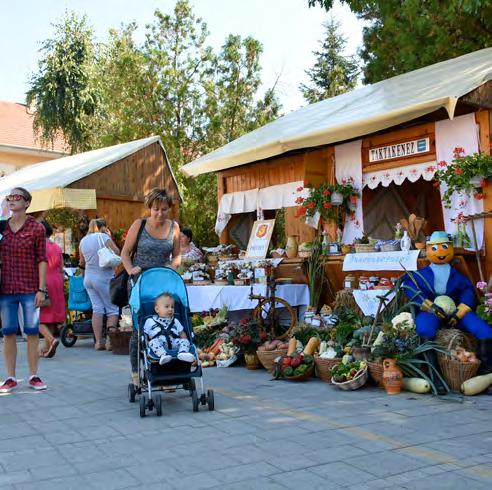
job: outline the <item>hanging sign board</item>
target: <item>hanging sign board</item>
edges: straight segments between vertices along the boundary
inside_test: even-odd
[[[262,259],[266,258],[270,241],[275,223],[275,218],[270,220],[263,220],[255,221],[250,235],[245,258],[250,259]]]
[[[369,163],[379,162],[392,159],[407,157],[429,152],[430,150],[430,140],[428,137],[415,140],[393,144],[391,145],[375,148],[369,148]]]

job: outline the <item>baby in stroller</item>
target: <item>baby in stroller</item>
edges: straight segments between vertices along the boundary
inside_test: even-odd
[[[178,351],[177,358],[182,361],[191,363],[195,360],[195,356],[190,352],[190,342],[183,327],[177,318],[174,317],[174,312],[175,302],[173,296],[169,293],[161,293],[155,300],[154,307],[156,314],[146,320],[143,329],[148,341],[148,345],[152,353],[159,358],[159,364],[162,365],[170,362],[173,358],[169,351]]]

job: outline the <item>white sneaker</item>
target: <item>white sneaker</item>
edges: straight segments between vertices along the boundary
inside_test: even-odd
[[[160,358],[159,363],[161,365],[163,365],[170,362],[172,358],[173,357],[167,354],[163,354]]]
[[[179,354],[178,352],[177,358],[182,361],[191,363],[192,362],[196,359],[195,358],[193,354],[189,352],[180,352]]]

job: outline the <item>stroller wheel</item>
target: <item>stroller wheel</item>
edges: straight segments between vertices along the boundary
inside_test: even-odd
[[[146,413],[146,404],[147,404],[145,395],[142,395],[140,398],[140,415],[141,417],[145,417]]]
[[[154,398],[154,402],[156,410],[156,415],[160,417],[161,415],[162,417],[162,397],[160,394],[156,394]]]
[[[212,389],[208,389],[210,390],[207,390],[207,402],[209,411],[213,411],[214,409],[214,393]]]
[[[199,408],[199,400],[196,389],[194,390],[192,394],[192,400],[193,412],[198,412]]]
[[[136,391],[135,386],[133,383],[129,383],[128,386],[128,395],[129,401],[130,403],[134,403],[136,398]]]
[[[68,348],[73,346],[76,342],[78,337],[74,335],[72,325],[70,324],[66,324],[62,329],[60,335],[60,339],[63,345]]]

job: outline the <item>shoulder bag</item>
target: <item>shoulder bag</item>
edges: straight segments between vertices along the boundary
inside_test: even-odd
[[[124,267],[115,277],[110,280],[110,294],[111,302],[117,306],[122,308],[128,304],[128,283],[129,275]],[[131,255],[132,261],[137,249],[139,240],[146,223],[146,219],[142,219],[142,220],[134,247]]]
[[[98,251],[98,260],[100,268],[114,268],[118,266],[121,262],[121,257],[117,255],[114,251],[107,247],[100,233],[98,236],[98,240],[100,247]]]

